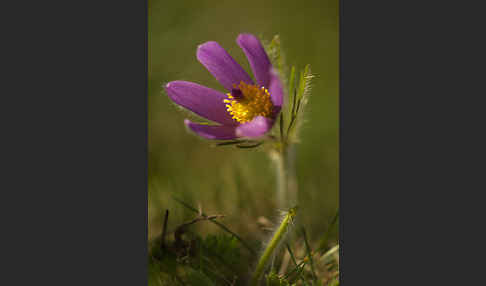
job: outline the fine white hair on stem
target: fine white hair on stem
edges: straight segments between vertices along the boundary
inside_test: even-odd
[[[259,260],[255,271],[252,276],[251,283],[250,285],[257,285],[265,269],[269,262],[270,258],[274,256],[278,249],[281,245],[288,233],[296,214],[297,207],[293,207],[288,210],[283,217],[278,227],[272,235],[269,242],[267,242],[263,252]]]

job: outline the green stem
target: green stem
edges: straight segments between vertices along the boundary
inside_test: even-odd
[[[277,204],[278,208],[282,209],[285,204],[287,193],[287,189],[288,185],[287,180],[286,159],[284,154],[286,150],[282,150],[281,152],[276,154],[274,158],[274,159],[276,166],[277,199]]]
[[[297,208],[291,208],[285,216],[282,222],[269,243],[259,261],[258,262],[256,269],[252,277],[250,285],[254,286],[258,285],[258,283],[268,262],[269,259],[276,248],[282,240],[287,232],[290,225],[294,218],[296,214]]]
[[[288,145],[283,142],[281,149],[277,152],[272,153],[272,159],[274,160],[276,167],[277,191],[277,204],[278,208],[283,210],[298,205],[297,184],[296,174],[295,169],[295,150],[293,145]]]

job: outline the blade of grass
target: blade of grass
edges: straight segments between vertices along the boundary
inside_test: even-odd
[[[335,253],[335,252],[339,250],[339,244],[333,247],[322,256],[321,257],[320,259],[323,261],[324,261],[329,257]]]
[[[317,251],[321,252],[325,252],[326,251],[328,247],[327,245],[330,234],[331,231],[337,221],[337,220],[339,217],[339,210],[337,210],[331,222],[328,226],[323,238],[322,238]]]
[[[303,261],[298,264],[297,264],[295,268],[294,268],[283,276],[284,279],[286,279],[292,274],[296,271],[300,269],[301,268],[305,267],[305,266],[307,262],[305,261]]]
[[[285,243],[287,249],[289,253],[294,264],[295,265],[297,265],[297,263],[294,255],[288,243]]]
[[[211,222],[215,224],[221,228],[235,237],[244,246],[249,250],[252,255],[257,256],[257,255],[256,251],[251,248],[241,237],[229,229],[224,225],[217,221],[213,220],[208,220]],[[193,207],[186,203],[172,196],[173,199],[177,202],[189,209],[197,213],[199,213],[199,211]],[[206,214],[202,213],[201,214],[202,216],[206,216]]]
[[[302,228],[302,231],[306,248],[308,259],[309,259],[309,263],[311,267],[312,276],[314,281],[317,282],[317,277],[315,273],[314,265],[312,257],[311,251],[307,238],[306,232],[304,228]]]
[[[287,249],[289,253],[294,264],[295,265],[297,266],[298,265],[295,257],[291,249],[289,244],[287,243],[285,243]],[[307,282],[305,278],[302,274],[302,270],[301,272],[300,270],[299,275],[301,279],[304,283],[305,284],[307,284]]]

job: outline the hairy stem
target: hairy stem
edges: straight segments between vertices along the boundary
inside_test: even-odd
[[[295,165],[295,150],[294,145],[282,144],[282,148],[278,151],[273,152],[271,155],[276,167],[277,191],[277,200],[278,208],[283,209],[288,209],[291,207],[298,205],[298,189],[296,176]]]
[[[271,240],[267,246],[259,260],[255,271],[252,277],[250,285],[254,286],[258,285],[258,283],[269,260],[274,251],[283,239],[288,230],[289,226],[292,222],[296,214],[297,208],[291,208],[285,216],[279,227],[273,236]]]

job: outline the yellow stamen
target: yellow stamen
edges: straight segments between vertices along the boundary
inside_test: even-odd
[[[239,89],[241,91],[242,97],[237,99],[232,96],[230,92],[227,95],[228,99],[224,99],[228,111],[232,116],[232,118],[241,123],[245,123],[250,121],[257,116],[261,116],[270,117],[273,110],[273,105],[268,90],[263,87],[259,87],[255,85],[248,85],[242,81],[239,85],[234,85],[235,89]]]

